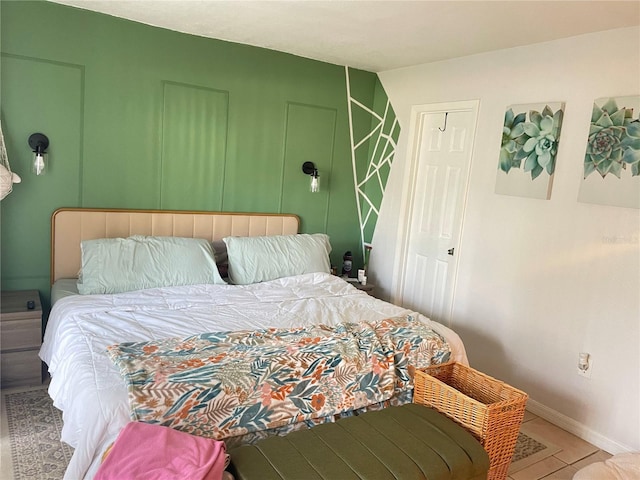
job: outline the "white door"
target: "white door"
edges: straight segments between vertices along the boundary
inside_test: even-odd
[[[477,102],[462,102],[454,104],[414,107],[412,121],[410,177],[405,221],[404,258],[401,268],[400,296],[402,304],[446,325],[450,324],[456,277],[457,263],[473,144],[477,112]]]

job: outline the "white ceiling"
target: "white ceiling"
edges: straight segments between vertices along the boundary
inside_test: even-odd
[[[628,26],[640,25],[640,1],[636,0],[565,0],[546,1],[516,0],[505,1],[485,0],[466,1],[340,0],[255,1],[233,0],[50,0],[55,2],[95,11],[181,32],[263,47],[323,61],[377,72],[413,65]]]

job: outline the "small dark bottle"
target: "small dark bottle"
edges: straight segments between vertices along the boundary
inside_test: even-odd
[[[345,252],[345,253],[343,257],[342,276],[345,277],[349,277],[352,270],[353,261],[352,252],[350,251]]]

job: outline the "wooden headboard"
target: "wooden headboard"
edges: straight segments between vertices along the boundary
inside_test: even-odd
[[[297,234],[299,227],[299,217],[291,214],[276,214],[147,210],[88,209],[80,208],[62,208],[55,211],[52,216],[51,235],[51,284],[62,278],[77,278],[81,265],[81,256],[80,241],[103,238],[127,237],[133,235],[145,235],[202,238],[212,241],[217,241],[227,236],[255,236]]]

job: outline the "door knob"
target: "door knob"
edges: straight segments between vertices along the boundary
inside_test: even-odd
[[[454,254],[454,248],[451,248],[447,250],[448,255],[449,255],[453,256]]]

